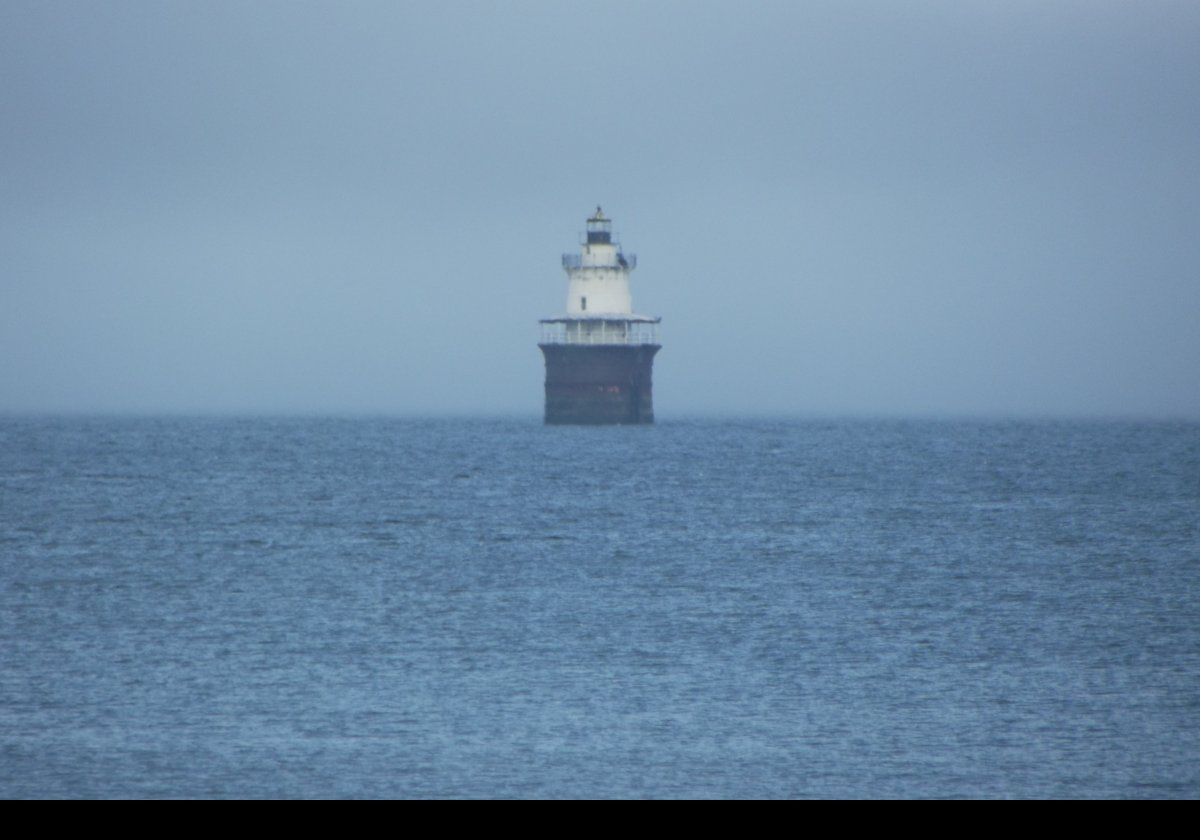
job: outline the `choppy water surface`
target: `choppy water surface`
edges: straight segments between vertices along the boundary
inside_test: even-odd
[[[1195,424],[665,421],[652,428],[543,428],[537,421],[6,419],[0,420],[0,796],[1116,796],[1200,797],[1200,427]]]

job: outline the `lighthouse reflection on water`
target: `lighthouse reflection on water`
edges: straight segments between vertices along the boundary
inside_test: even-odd
[[[599,207],[587,221],[587,235],[578,253],[563,254],[563,266],[569,278],[566,314],[541,320],[541,347],[546,366],[544,419],[547,424],[648,424],[654,421],[652,393],[652,365],[659,347],[659,319],[633,312],[629,278],[637,263],[635,255],[623,253],[612,237],[612,224]]]

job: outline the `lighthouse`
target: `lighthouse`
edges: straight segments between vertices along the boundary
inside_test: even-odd
[[[660,318],[636,314],[631,306],[630,275],[637,263],[636,255],[623,253],[612,237],[612,221],[599,208],[587,221],[586,237],[577,253],[563,254],[562,263],[569,279],[565,314],[541,320],[541,340],[538,344],[544,355],[546,372],[544,420],[548,424],[653,424],[652,369],[654,356],[660,348],[658,333]]]

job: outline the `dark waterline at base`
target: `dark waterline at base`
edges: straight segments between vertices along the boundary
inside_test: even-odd
[[[1196,423],[711,421],[608,428],[544,427],[539,420],[2,419],[0,430],[0,796],[805,797],[825,796],[1196,797],[1200,792],[1200,428]]]

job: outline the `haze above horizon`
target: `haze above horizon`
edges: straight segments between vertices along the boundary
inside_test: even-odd
[[[1186,3],[816,4],[628,3],[392,4],[6,3],[0,16],[0,413],[539,415],[543,402],[537,319],[561,312],[567,282],[558,262],[601,203],[626,249],[640,258],[632,279],[635,309],[664,317],[653,395],[660,420],[702,415],[1200,417],[1200,7]]]

